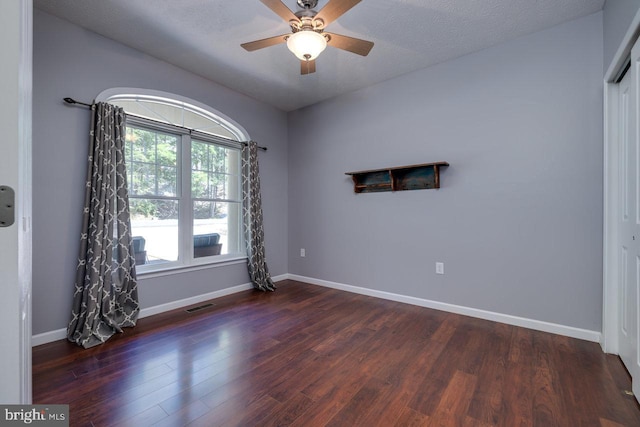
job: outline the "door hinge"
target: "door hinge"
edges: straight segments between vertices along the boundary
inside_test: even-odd
[[[15,219],[15,192],[11,187],[7,186],[0,186],[0,227],[9,227],[14,223]]]

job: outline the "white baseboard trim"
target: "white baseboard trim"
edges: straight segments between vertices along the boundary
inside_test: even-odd
[[[289,278],[289,274],[284,274],[280,275],[272,277],[272,281],[274,282],[283,281],[281,280],[286,280]]]
[[[192,305],[202,302],[240,292],[252,289],[252,285],[249,283],[223,289],[179,300],[173,301],[155,306],[141,309],[138,318],[143,318],[173,310]]]
[[[292,274],[287,274],[288,279],[350,292],[413,305],[449,312],[521,327],[594,342],[600,342],[601,336],[600,332],[588,330],[521,317],[462,306],[425,299],[386,292],[328,281]]]
[[[374,297],[464,315],[550,333],[596,342],[600,342],[601,336],[600,332],[588,330],[536,320],[498,313],[467,307],[381,291],[333,282],[292,274],[284,274],[272,277],[274,282],[288,279]],[[139,318],[146,317],[232,294],[252,289],[252,285],[248,283],[216,291],[143,309],[140,312]],[[66,338],[67,330],[65,328],[38,334],[32,336],[32,343],[33,347]]]
[[[195,304],[209,300],[244,291],[249,290],[253,288],[252,284],[248,283],[228,288],[175,301],[147,308],[141,309],[138,318],[143,318]],[[67,330],[64,328],[43,333],[32,336],[32,347],[67,338]],[[275,281],[287,279],[286,275],[282,275],[271,278]]]
[[[38,334],[32,336],[31,343],[32,347],[64,339],[66,339],[67,335],[67,329],[65,328],[56,330],[42,333]]]

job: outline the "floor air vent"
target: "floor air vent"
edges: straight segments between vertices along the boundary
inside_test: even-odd
[[[185,310],[186,312],[191,313],[204,309],[210,307],[214,306],[213,302],[199,306],[190,308]]]

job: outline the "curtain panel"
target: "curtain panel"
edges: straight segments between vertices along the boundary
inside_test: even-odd
[[[124,150],[125,128],[125,114],[122,108],[105,103],[99,103],[92,106],[89,155],[79,256],[73,298],[72,317],[67,330],[68,339],[86,348],[102,343],[124,327],[135,326],[139,312],[136,276],[132,244]]]
[[[263,216],[260,185],[258,158],[258,146],[256,142],[252,141],[243,147],[242,156],[243,202],[243,217],[245,238],[248,260],[248,270],[251,282],[256,289],[263,291],[274,291],[276,288],[272,280],[266,263]]]

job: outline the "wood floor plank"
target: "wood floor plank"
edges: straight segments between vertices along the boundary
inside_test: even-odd
[[[488,423],[481,421],[469,416],[468,416],[461,421],[460,425],[463,427],[493,427],[499,424],[492,423]]]
[[[130,418],[108,424],[109,426],[118,427],[142,427],[155,425],[158,422],[167,418],[167,414],[158,406],[154,406]]]
[[[503,389],[504,403],[504,412],[498,425],[505,426],[529,427],[533,425],[533,398],[534,394],[533,379],[535,372],[533,353],[533,331],[526,329],[514,327],[509,338],[509,349]]]
[[[396,424],[389,424],[398,427],[418,427],[427,426],[430,424],[429,417],[412,409],[406,406],[395,423]]]
[[[603,417],[605,420],[619,423],[623,425],[636,425],[640,426],[640,411],[629,411],[625,409],[630,405],[640,408],[634,396],[627,393],[631,390],[631,379],[625,367],[620,361],[619,356],[599,354],[603,359],[603,365],[607,375],[595,376],[601,378],[601,387],[602,393],[611,396],[617,396],[619,399],[613,399],[609,402],[600,403],[605,407]],[[612,377],[613,382],[607,380]],[[595,398],[600,397],[596,394]],[[593,371],[598,373],[598,370]]]
[[[505,398],[504,394],[506,373],[510,348],[510,339],[513,327],[506,325],[494,324],[493,329],[483,336],[485,346],[492,349],[491,353],[482,352],[482,363],[478,370],[478,383],[469,408],[468,413],[473,419],[491,425],[498,425],[505,415]]]
[[[434,426],[449,426],[462,423],[459,421],[467,419],[467,411],[476,387],[478,379],[476,375],[471,374],[461,371],[456,371],[453,375],[442,395],[430,420],[430,424]]]
[[[339,376],[327,376],[318,380],[310,386],[306,387],[302,393],[312,399],[314,403],[306,412],[292,423],[292,426],[300,427],[315,426],[324,426],[341,410],[349,403],[362,387],[371,378],[365,373],[357,369],[349,370],[349,369]]]
[[[282,281],[274,293],[247,291],[212,300],[213,306],[190,314],[183,309],[141,319],[136,327],[114,336],[104,345],[85,350],[64,340],[33,348],[33,403],[69,403],[72,426],[147,425],[170,426],[352,426],[462,426],[473,427],[579,426],[624,427],[640,426],[640,408],[635,399],[622,393],[631,388],[630,379],[618,357],[603,354],[598,344],[292,281]]]
[[[596,419],[603,415],[610,416],[611,412],[602,405],[602,401],[591,390],[608,388],[607,383],[613,384],[609,381],[604,383],[599,376],[582,375],[583,372],[596,372],[600,370],[606,371],[604,355],[598,351],[598,344],[575,340],[566,342],[566,346],[553,346],[556,356],[570,362],[563,365],[562,377],[571,378],[571,381],[560,381],[565,412],[576,414],[574,420],[577,424],[582,425],[588,424],[590,420]]]
[[[534,425],[542,425],[551,427],[568,425],[565,421],[566,412],[564,410],[562,402],[564,398],[559,380],[558,371],[552,348],[549,341],[551,337],[539,334],[534,334],[534,362],[535,372],[533,378],[533,387],[534,391],[533,404],[533,421]],[[572,417],[576,420],[579,414],[573,414]]]
[[[426,415],[432,416],[440,399],[446,388],[458,370],[465,364],[467,351],[468,353],[467,343],[472,342],[475,350],[475,344],[471,339],[470,331],[466,328],[462,328],[458,325],[451,337],[437,359],[433,364],[429,372],[424,377],[418,392],[414,396],[409,406],[417,411],[421,412]]]
[[[600,426],[603,427],[624,427],[623,425],[609,420],[603,419],[601,417],[600,422]]]
[[[370,378],[363,386],[349,401],[326,425],[335,427],[346,426],[371,425],[366,422],[367,416],[379,405],[383,404],[385,398],[389,398],[393,390],[390,385],[376,378]]]
[[[310,408],[315,403],[308,397],[299,392],[298,392],[293,396],[276,411],[272,411],[260,421],[260,426],[264,427],[289,426]]]
[[[209,412],[188,424],[189,426],[198,427],[244,426],[258,426],[261,419],[267,417],[270,412],[276,411],[281,404],[270,397],[265,395],[256,395],[248,398],[245,396],[237,396],[233,399],[229,399]]]
[[[184,426],[191,422],[196,420],[211,411],[211,409],[199,400],[197,400],[183,404],[178,411],[176,411],[157,422],[153,423],[153,427],[167,427]]]
[[[389,396],[383,400],[370,411],[364,420],[364,425],[371,426],[386,427],[395,425],[397,421],[403,414],[411,397],[409,393],[402,390],[402,388],[390,384],[390,396]]]

